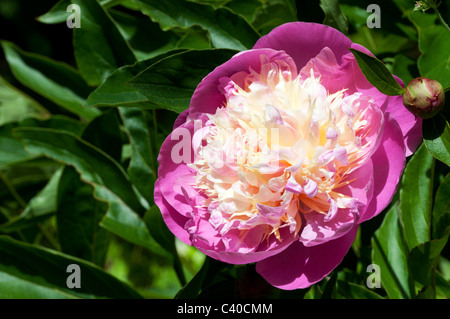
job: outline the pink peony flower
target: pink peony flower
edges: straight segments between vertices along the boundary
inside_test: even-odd
[[[256,263],[256,269],[269,283],[282,289],[304,288],[319,281],[340,263],[354,240],[359,225],[380,213],[391,201],[405,165],[405,157],[411,155],[421,142],[421,121],[403,107],[401,96],[390,97],[381,93],[366,80],[349,49],[353,48],[371,54],[364,47],[353,43],[339,31],[321,24],[296,22],[282,25],[260,39],[251,50],[240,52],[214,70],[201,81],[192,97],[189,109],[179,115],[171,134],[162,145],[159,157],[159,177],[155,186],[155,200],[169,229],[182,241],[197,248],[210,257],[232,264]]]

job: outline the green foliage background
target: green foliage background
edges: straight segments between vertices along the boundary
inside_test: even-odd
[[[1,58],[0,63],[0,298],[377,298],[450,298],[450,252],[448,243],[450,219],[450,156],[449,105],[436,117],[424,122],[424,143],[408,162],[399,190],[387,210],[361,226],[356,241],[340,266],[321,282],[305,290],[282,291],[270,286],[255,272],[254,265],[234,266],[213,260],[175,239],[166,227],[153,200],[153,186],[157,172],[157,156],[161,143],[170,132],[177,114],[187,107],[193,91],[204,76],[239,51],[251,48],[258,38],[284,22],[309,21],[328,24],[343,31],[354,41],[367,47],[406,83],[420,75],[438,80],[446,87],[450,87],[450,32],[441,24],[433,11],[413,11],[414,1],[406,0],[383,1],[205,0],[73,0],[49,1],[1,0],[0,5]],[[381,7],[381,29],[368,29],[366,7],[373,2]],[[81,6],[81,28],[69,29],[65,23],[69,15],[65,9],[72,3]],[[68,289],[66,283],[70,263],[81,267],[81,288]],[[371,271],[366,268],[373,263],[380,266],[381,288],[369,289],[366,284]],[[444,19],[449,22],[450,1],[443,1],[439,9]]]

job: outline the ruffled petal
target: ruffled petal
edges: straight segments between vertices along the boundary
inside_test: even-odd
[[[287,54],[293,58],[298,68],[301,68],[307,64],[309,60],[317,56],[324,47],[329,47],[336,57],[339,64],[341,61],[341,57],[349,52],[348,48],[352,45],[352,41],[342,33],[331,27],[322,24],[299,22],[293,22],[284,24],[275,28],[268,34],[260,38],[252,49],[257,49],[268,48],[276,50],[284,50]]]
[[[374,182],[373,180],[374,190],[373,197],[364,213],[360,219],[360,223],[370,219],[379,214],[391,201],[397,189],[405,164],[405,148],[403,140],[403,135],[400,127],[396,120],[390,114],[385,113],[385,122],[384,133],[380,145],[377,150],[372,156],[371,160],[373,164],[374,172]]]
[[[300,242],[295,242],[289,246],[286,250],[279,254],[261,261],[256,264],[256,271],[260,274],[272,285],[281,289],[289,290],[306,288],[321,280],[333,270],[338,265],[339,265],[355,239],[358,227],[356,224],[352,230],[345,235],[335,240],[316,246],[310,247],[306,247]]]
[[[384,111],[390,113],[392,117],[396,120],[399,125],[403,135],[405,144],[406,152],[407,157],[413,154],[418,147],[421,143],[423,138],[422,133],[422,118],[416,117],[404,107],[402,100],[402,96],[389,96],[385,103],[382,107]]]
[[[282,51],[277,51],[270,49],[258,49],[245,51],[238,53],[229,60],[215,69],[202,80],[196,89],[192,97],[189,109],[191,115],[196,112],[205,113],[215,113],[217,108],[224,106],[225,96],[230,88],[225,88],[224,78],[228,78],[240,85],[244,86],[243,81],[252,69],[258,74],[261,70],[261,56],[266,56],[269,62],[280,61],[285,61],[289,66],[294,77],[297,75],[297,71],[296,66],[292,58]]]

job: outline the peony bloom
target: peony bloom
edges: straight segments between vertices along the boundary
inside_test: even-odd
[[[401,96],[390,97],[381,93],[366,80],[349,49],[354,48],[369,54],[368,50],[357,44],[333,28],[320,24],[296,22],[282,25],[260,39],[251,50],[240,52],[206,76],[198,86],[191,100],[190,107],[176,119],[173,131],[160,149],[158,179],[155,186],[155,199],[170,230],[182,241],[197,248],[210,257],[232,264],[256,263],[256,270],[271,284],[282,289],[294,289],[308,287],[330,273],[342,260],[354,240],[359,224],[379,214],[391,201],[405,165],[405,158],[413,153],[421,141],[421,121],[403,107]]]

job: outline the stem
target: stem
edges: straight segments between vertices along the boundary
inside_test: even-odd
[[[450,32],[450,28],[448,24],[445,21],[440,13],[438,9],[438,5],[434,4],[432,5],[434,6],[432,6],[440,21],[445,28]]]
[[[8,190],[14,198],[19,204],[22,208],[26,208],[27,204],[26,202],[18,193],[11,182],[9,180],[3,173],[0,169],[0,180],[2,180]]]

